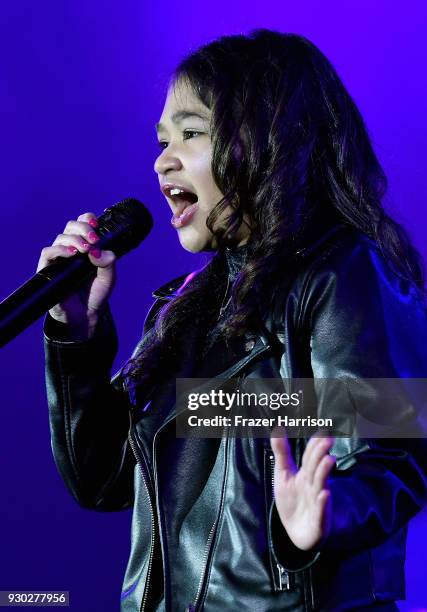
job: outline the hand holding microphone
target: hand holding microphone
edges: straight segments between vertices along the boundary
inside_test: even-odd
[[[96,275],[91,277],[74,293],[65,298],[49,310],[49,314],[56,320],[69,325],[73,335],[78,338],[90,337],[96,325],[98,313],[110,296],[115,282],[115,268],[116,256],[112,250],[101,250],[96,246],[99,241],[99,236],[96,232],[99,223],[94,213],[87,212],[81,215],[75,220],[68,221],[63,233],[58,235],[52,246],[43,248],[37,268],[37,272],[51,264],[59,257],[70,258],[78,253],[87,254],[90,263],[97,268]]]
[[[99,311],[105,303],[112,291],[115,279],[115,260],[140,244],[151,230],[153,222],[151,215],[142,203],[134,199],[129,198],[109,208],[97,219],[93,213],[86,213],[67,223],[63,233],[58,236],[51,247],[43,248],[36,274],[13,293],[0,304],[0,347],[7,343],[48,310],[55,319],[68,324],[87,338],[94,329]]]

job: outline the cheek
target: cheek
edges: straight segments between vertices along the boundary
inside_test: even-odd
[[[213,181],[212,175],[211,164],[211,157],[209,153],[203,152],[198,155],[192,166],[194,173],[199,180],[206,181],[210,176]]]
[[[198,176],[200,188],[198,192],[201,206],[204,209],[208,208],[211,209],[222,199],[223,195],[214,180],[210,166],[200,171]]]
[[[215,183],[212,172],[212,158],[211,151],[205,149],[198,152],[197,158],[193,164],[194,176],[197,177],[201,190],[212,192],[214,191],[219,192],[218,188]]]
[[[223,195],[216,184],[213,177],[212,170],[212,156],[210,148],[201,147],[197,152],[197,154],[193,159],[193,164],[187,166],[190,172],[193,183],[197,191],[199,198],[199,212],[197,222],[198,229],[202,228],[200,223],[205,224],[206,219],[210,212],[222,198]]]

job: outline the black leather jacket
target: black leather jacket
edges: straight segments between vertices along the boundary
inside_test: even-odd
[[[373,439],[337,438],[330,452],[338,458],[330,479],[333,511],[332,532],[318,549],[304,552],[294,546],[279,520],[272,495],[273,456],[268,439],[233,439],[186,441],[175,437],[174,415],[175,377],[158,391],[155,411],[150,410],[140,388],[127,387],[120,371],[110,382],[110,368],[116,352],[116,336],[110,314],[106,312],[90,342],[74,342],[58,334],[58,328],[48,316],[45,327],[48,399],[53,450],[56,464],[72,495],[82,507],[111,512],[133,506],[132,547],[123,587],[121,612],[163,609],[170,611],[327,611],[356,610],[405,597],[404,566],[407,522],[425,505],[427,493],[427,444],[425,439]],[[276,307],[265,315],[265,332],[241,339],[241,355],[220,377],[296,378],[300,377],[337,378],[341,376],[382,378],[426,376],[427,321],[425,307],[415,290],[391,271],[369,239],[354,230],[337,225],[299,251],[299,260],[290,289],[277,294]],[[156,301],[145,322],[145,334],[149,333],[157,308],[173,296],[183,282],[183,276],[155,291]],[[189,331],[187,359],[177,377],[190,377],[194,369]],[[305,442],[302,438],[291,440],[295,461],[300,464]],[[319,412],[337,400],[323,395],[319,400]]]

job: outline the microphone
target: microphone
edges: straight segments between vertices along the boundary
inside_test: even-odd
[[[66,297],[74,292],[86,281],[96,275],[97,269],[83,252],[69,258],[59,258],[38,272],[0,303],[0,347],[4,346],[52,307]],[[96,230],[101,238],[96,244],[96,248],[112,250],[118,258],[134,249],[147,237],[153,226],[152,216],[145,206],[136,199],[128,198],[106,209],[98,219],[99,224]]]

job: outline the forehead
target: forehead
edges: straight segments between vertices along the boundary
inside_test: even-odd
[[[161,130],[166,122],[178,123],[188,116],[198,116],[202,119],[209,120],[211,112],[196,95],[191,87],[185,82],[181,81],[169,87],[160,121],[156,126],[157,131]]]

